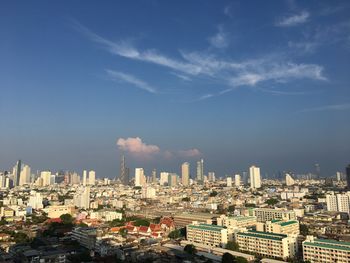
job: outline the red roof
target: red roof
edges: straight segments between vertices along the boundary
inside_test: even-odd
[[[153,231],[161,231],[161,227],[160,224],[150,224],[150,229]]]
[[[164,224],[168,227],[170,227],[174,226],[174,223],[172,219],[167,217],[165,217],[160,220],[160,224]]]
[[[139,232],[148,232],[149,228],[150,227],[144,226],[140,226],[139,228]]]

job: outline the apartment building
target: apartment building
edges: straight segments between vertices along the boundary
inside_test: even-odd
[[[241,228],[246,227],[251,227],[256,225],[257,223],[257,218],[254,216],[231,216],[221,215],[221,216],[217,218],[217,225],[222,226],[224,226],[228,228],[233,227]]]
[[[288,210],[277,209],[267,208],[257,208],[253,210],[253,215],[256,216],[258,222],[264,222],[273,220],[278,219],[286,221],[292,220],[296,220],[296,215],[294,211]]]
[[[343,242],[334,240],[322,239],[318,239],[312,236],[307,236],[306,240],[302,243],[303,251],[303,258],[305,261],[309,261],[313,263],[326,263],[333,262],[342,263],[346,263],[350,262],[350,242]]]
[[[284,234],[279,234],[249,230],[248,231],[238,232],[236,235],[236,242],[238,243],[240,250],[255,253],[260,255],[279,259],[283,259],[292,258],[296,255],[297,251],[297,238],[295,237],[288,236]]]
[[[187,239],[189,242],[198,243],[210,246],[211,247],[225,247],[228,241],[228,232],[227,228],[221,226],[206,224],[199,223],[195,223],[193,224],[187,225],[186,230],[187,228]]]
[[[297,235],[300,233],[300,229],[299,222],[295,220],[284,221],[276,219],[274,220],[264,222],[266,223],[258,222],[257,225],[256,229],[257,231],[266,232],[280,234],[293,235]]]

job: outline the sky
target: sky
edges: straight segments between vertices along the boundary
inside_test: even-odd
[[[72,170],[95,169],[97,177],[114,178],[119,175],[120,155],[125,154],[129,168],[143,167],[149,176],[152,169],[180,173],[181,162],[189,161],[194,175],[197,160],[204,158],[205,173],[212,170],[219,176],[247,171],[249,166],[254,164],[260,167],[263,175],[284,171],[299,173],[314,172],[314,164],[319,163],[322,175],[330,177],[350,163],[350,1],[169,1],[136,1],[2,1],[0,8],[0,170],[9,170],[19,158],[34,170]]]

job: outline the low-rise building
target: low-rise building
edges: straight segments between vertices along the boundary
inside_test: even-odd
[[[258,208],[254,209],[254,216],[256,216],[258,222],[263,222],[270,221],[275,219],[286,220],[284,221],[292,220],[296,220],[296,216],[294,211],[278,209],[266,208]]]
[[[283,221],[279,220],[275,219],[277,220],[268,221],[264,223],[260,222],[257,223],[257,225],[256,230],[259,231],[273,233],[280,234],[293,235],[297,235],[300,233],[299,226],[299,222],[296,220]]]
[[[303,258],[305,261],[309,261],[313,263],[333,262],[342,263],[346,263],[350,262],[350,242],[344,242],[328,239],[318,239],[312,236],[307,236],[306,240],[302,243],[303,251]]]
[[[221,215],[221,216],[217,218],[217,225],[221,226],[230,227],[238,227],[238,228],[255,226],[257,224],[257,220],[255,216],[231,216]]]
[[[211,247],[225,247],[228,241],[228,232],[227,228],[221,226],[206,224],[203,224],[196,223],[186,226],[187,240],[194,243],[198,243],[207,245]]]
[[[241,250],[258,254],[264,256],[280,259],[292,258],[296,255],[297,251],[297,238],[283,234],[279,234],[249,230],[250,231],[238,232],[236,235],[236,240]]]
[[[89,249],[94,249],[96,240],[97,232],[95,228],[85,227],[77,227],[73,229],[72,233],[72,237],[73,239],[78,241],[80,245],[81,245]]]

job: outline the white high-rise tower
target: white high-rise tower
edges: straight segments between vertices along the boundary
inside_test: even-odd
[[[95,176],[95,171],[91,170],[89,172],[88,182],[89,180],[89,185],[95,185],[96,175]]]
[[[181,176],[182,181],[181,181],[183,186],[187,186],[189,185],[190,173],[190,164],[188,162],[184,162],[186,163],[183,163],[181,167],[182,169],[182,178]]]
[[[253,189],[257,189],[261,187],[261,183],[260,168],[253,165],[252,167],[251,165],[249,172],[250,170],[250,180],[251,188]]]

